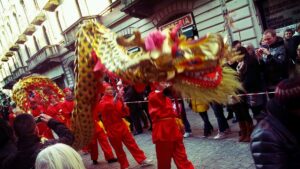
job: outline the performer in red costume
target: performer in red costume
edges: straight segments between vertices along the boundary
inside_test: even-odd
[[[97,160],[98,158],[98,146],[97,141],[98,141],[102,150],[104,154],[105,160],[109,163],[117,162],[118,161],[114,156],[112,149],[108,141],[108,138],[105,132],[103,127],[99,125],[99,117],[98,115],[101,110],[97,105],[94,108],[93,112],[94,124],[95,128],[95,132],[92,140],[90,144],[89,145],[89,150],[93,164],[98,164]]]
[[[71,125],[71,117],[74,106],[74,97],[71,89],[69,88],[65,88],[63,91],[65,95],[65,97],[64,101],[63,101],[59,104],[59,108],[60,106],[62,113],[61,111],[63,118],[64,116],[64,124],[68,127],[72,126]]]
[[[59,103],[59,98],[54,95],[50,95],[49,97],[50,103],[48,106],[47,111],[45,113],[50,116],[59,121],[63,123],[65,120],[63,114],[62,108],[60,104]]]
[[[179,118],[178,114],[174,111],[171,99],[165,96],[165,94],[161,91],[157,90],[150,93],[148,97],[149,103],[149,112],[152,122],[152,138],[153,142],[156,146],[156,153],[157,157],[158,169],[171,169],[171,159],[173,159],[178,169],[194,169],[193,164],[188,160],[187,156],[183,142],[183,135],[181,127],[178,122]]]
[[[128,127],[125,123],[122,118],[129,115],[129,111],[127,107],[126,107],[121,99],[121,96],[118,95],[114,98],[114,89],[110,85],[106,84],[105,89],[104,95],[101,100],[97,107],[101,110],[100,114],[110,142],[114,149],[117,156],[122,169],[125,169],[129,167],[129,163],[127,159],[126,154],[123,149],[122,144],[123,142],[137,162],[142,165],[151,165],[151,160],[147,159],[143,151],[139,148],[134,139],[132,134],[130,132]]]
[[[36,118],[38,118],[38,117],[41,113],[45,113],[46,111],[46,110],[43,106],[38,104],[35,97],[32,97],[28,100],[30,100],[30,108],[29,112]],[[54,138],[50,128],[48,128],[46,123],[40,123],[38,122],[37,124],[38,134],[40,137],[44,137],[48,139],[52,139]]]

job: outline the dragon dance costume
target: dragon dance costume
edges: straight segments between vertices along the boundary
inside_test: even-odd
[[[144,85],[157,82],[165,82],[172,83],[175,89],[180,92],[183,97],[193,98],[204,104],[212,102],[223,103],[227,102],[228,95],[234,95],[241,86],[234,71],[223,65],[228,61],[233,61],[241,57],[237,52],[232,51],[218,34],[209,34],[197,40],[187,40],[184,35],[177,36],[181,25],[176,26],[175,28],[152,32],[143,39],[139,31],[135,31],[133,35],[128,39],[118,36],[113,32],[101,24],[91,20],[87,20],[80,26],[76,36],[77,37],[75,55],[76,53],[75,64],[75,106],[72,114],[71,127],[75,136],[75,142],[73,147],[79,149],[91,142],[95,128],[92,109],[95,104],[97,95],[97,89],[102,85],[104,74],[108,75],[115,78],[121,78],[123,82],[133,85]],[[26,95],[22,94],[29,85],[26,78],[13,87],[13,97],[17,104],[23,106],[27,101]],[[53,86],[49,80],[42,79],[41,82],[32,80],[31,83],[34,83],[38,86],[45,81],[44,86]],[[141,50],[135,53],[128,53],[127,49],[131,47],[139,47]],[[61,94],[56,88],[52,88],[58,96]],[[96,66],[98,70],[96,74],[94,70]]]

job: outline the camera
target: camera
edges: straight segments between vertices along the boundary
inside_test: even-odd
[[[38,116],[34,118],[36,123],[42,122],[41,118],[42,117]]]

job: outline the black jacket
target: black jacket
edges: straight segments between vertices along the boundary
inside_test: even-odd
[[[266,87],[269,88],[275,87],[280,81],[288,77],[288,58],[286,54],[286,50],[283,39],[281,37],[277,37],[277,38],[276,42],[270,45],[269,48],[270,53],[264,61],[264,59],[260,60],[264,76],[264,78],[266,82]]]
[[[40,142],[40,138],[35,135],[30,136],[21,138],[18,139],[17,144],[17,149],[18,151],[9,159],[5,165],[4,169],[30,169],[34,168],[35,161],[37,156],[40,151],[50,145],[57,143],[63,143],[68,145],[72,145],[74,141],[74,137],[70,130],[64,125],[61,123],[53,119],[52,119],[48,122],[48,126],[59,136],[59,139],[54,139],[46,141],[44,144]]]
[[[14,142],[12,141],[7,142],[5,145],[2,146],[1,144],[0,149],[0,169],[5,169],[4,165],[12,158],[17,151],[17,148]]]
[[[299,141],[291,131],[280,121],[274,116],[270,114],[264,119],[260,122],[254,130],[251,136],[251,143],[250,143],[252,155],[257,169],[300,169],[300,159],[299,161],[300,154],[300,150]]]

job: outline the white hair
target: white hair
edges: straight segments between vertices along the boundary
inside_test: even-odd
[[[35,166],[36,169],[85,169],[81,156],[71,147],[67,145],[59,143],[57,143],[46,148],[39,153],[36,159]]]

